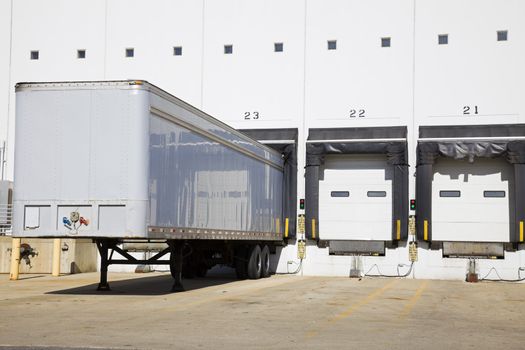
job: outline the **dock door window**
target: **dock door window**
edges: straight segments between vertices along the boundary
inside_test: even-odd
[[[505,196],[505,191],[484,191],[484,197],[487,198],[504,198]]]
[[[461,192],[460,191],[448,190],[443,190],[445,191],[440,191],[440,197],[454,197],[456,198],[461,196]]]
[[[367,193],[367,197],[386,197],[386,191],[368,191]]]
[[[349,192],[347,191],[331,191],[331,197],[349,197]]]

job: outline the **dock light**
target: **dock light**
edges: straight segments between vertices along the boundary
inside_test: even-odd
[[[415,199],[411,199],[410,202],[410,210],[415,210],[416,208],[416,201]]]
[[[303,210],[304,210],[305,206],[305,201],[304,199],[300,199],[300,209]]]

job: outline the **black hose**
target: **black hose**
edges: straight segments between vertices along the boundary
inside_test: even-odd
[[[379,277],[396,278],[405,277],[409,276],[412,271],[414,263],[415,262],[411,262],[409,269],[405,274],[401,275],[399,272],[399,266],[400,268],[399,264],[397,268],[398,274],[396,275],[386,275],[381,273],[377,264],[372,265],[372,266],[364,275],[364,276],[369,277]],[[370,272],[375,266],[379,274],[371,275]]]

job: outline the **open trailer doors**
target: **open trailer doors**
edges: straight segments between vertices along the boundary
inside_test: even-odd
[[[396,245],[399,241],[407,239],[408,211],[408,165],[407,160],[406,127],[372,127],[362,128],[310,129],[306,149],[306,228],[307,238],[316,240],[320,246],[328,246],[331,254],[384,254],[386,245]]]
[[[417,204],[417,225],[418,239],[443,249],[443,256],[496,256],[503,257],[505,249],[516,249],[519,243],[524,242],[525,200],[525,139],[525,125],[483,125],[479,126],[448,126],[420,127],[420,136],[417,153],[416,192]]]

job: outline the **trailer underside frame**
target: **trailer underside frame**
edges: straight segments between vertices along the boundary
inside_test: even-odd
[[[202,240],[168,239],[162,242],[167,243],[167,247],[156,252],[156,254],[147,259],[137,259],[119,245],[133,241],[113,238],[96,238],[94,241],[101,257],[100,274],[100,279],[97,289],[99,291],[109,291],[108,270],[109,265],[168,265],[174,281],[171,291],[176,292],[184,291],[182,280],[183,276],[183,263],[186,267],[184,276],[195,276],[203,277],[209,268],[218,264],[224,264],[235,268],[237,277],[241,279],[249,278],[254,279],[262,277],[269,277],[270,273],[269,258],[269,253],[275,253],[276,246],[283,244],[283,240],[270,242],[266,240],[239,240],[235,241],[225,240],[216,240],[212,241]],[[184,254],[185,247],[189,247],[191,252]],[[114,252],[120,254],[120,258],[114,258]],[[169,259],[161,259],[169,253]],[[212,252],[220,252],[217,257]],[[204,256],[207,251],[208,256]]]

